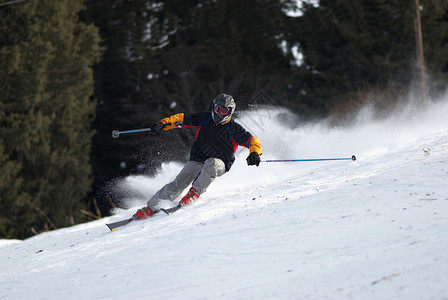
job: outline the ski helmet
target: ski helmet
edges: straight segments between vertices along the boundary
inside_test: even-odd
[[[212,116],[214,121],[216,125],[224,123],[230,120],[235,110],[236,106],[235,102],[232,96],[225,94],[220,94],[213,99],[212,106]]]

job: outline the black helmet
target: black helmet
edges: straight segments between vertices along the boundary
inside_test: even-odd
[[[216,125],[224,123],[230,120],[235,110],[236,106],[235,102],[232,96],[225,94],[220,94],[213,99],[212,105],[212,116],[214,121]]]

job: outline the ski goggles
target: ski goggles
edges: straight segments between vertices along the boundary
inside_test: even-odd
[[[228,114],[229,112],[230,114],[230,109],[224,106],[218,105],[220,104],[215,104],[214,107],[214,112],[219,115],[224,116]]]

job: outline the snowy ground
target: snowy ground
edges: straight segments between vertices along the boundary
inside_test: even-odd
[[[130,217],[136,209],[144,204],[144,199],[129,199],[132,209],[118,211],[115,216],[89,223],[45,233],[23,241],[0,241],[0,299],[303,299],[448,299],[448,101],[443,101],[420,116],[409,117],[409,110],[394,119],[378,122],[369,122],[367,114],[357,120],[355,126],[343,129],[331,128],[319,124],[290,129],[284,126],[285,114],[263,110],[240,118],[240,122],[261,139],[265,159],[295,158],[342,157],[357,155],[358,161],[313,162],[309,163],[262,163],[259,168],[245,166],[246,149],[237,152],[237,161],[230,173],[216,180],[207,192],[193,205],[170,216],[160,215],[145,221],[135,222],[112,233],[104,224]],[[148,197],[178,172],[181,166],[173,163],[164,166],[156,178],[129,177],[123,185]]]

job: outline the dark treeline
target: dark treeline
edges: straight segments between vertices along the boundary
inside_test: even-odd
[[[111,207],[121,205],[120,198],[113,190],[113,180],[132,174],[151,174],[166,160],[186,160],[188,146],[194,135],[187,130],[168,132],[163,136],[140,133],[113,139],[111,133],[113,129],[124,130],[148,127],[152,122],[170,114],[210,109],[210,101],[218,93],[228,93],[234,95],[239,111],[253,104],[272,104],[286,107],[305,120],[347,115],[372,99],[378,110],[388,111],[410,90],[419,88],[415,36],[415,0],[321,0],[319,4],[304,2],[299,16],[289,16],[286,12],[295,9],[295,0],[263,1],[259,0],[177,1],[112,0],[108,1],[86,0],[27,0],[0,7],[0,133],[2,140],[0,147],[0,238],[24,238],[36,233],[85,221],[92,217],[108,214]],[[420,0],[425,59],[429,93],[435,95],[442,92],[448,80],[448,2],[443,0]]]
[[[26,1],[0,7],[0,133],[1,137],[0,152],[0,238],[23,238],[42,231],[77,223],[85,220],[80,209],[87,209],[83,200],[91,189],[93,178],[90,155],[94,130],[91,126],[97,104],[91,97],[94,90],[92,65],[100,61],[101,53],[98,30],[93,24],[87,25],[79,21],[78,13],[82,8],[82,1],[68,0],[54,0],[52,1]]]

